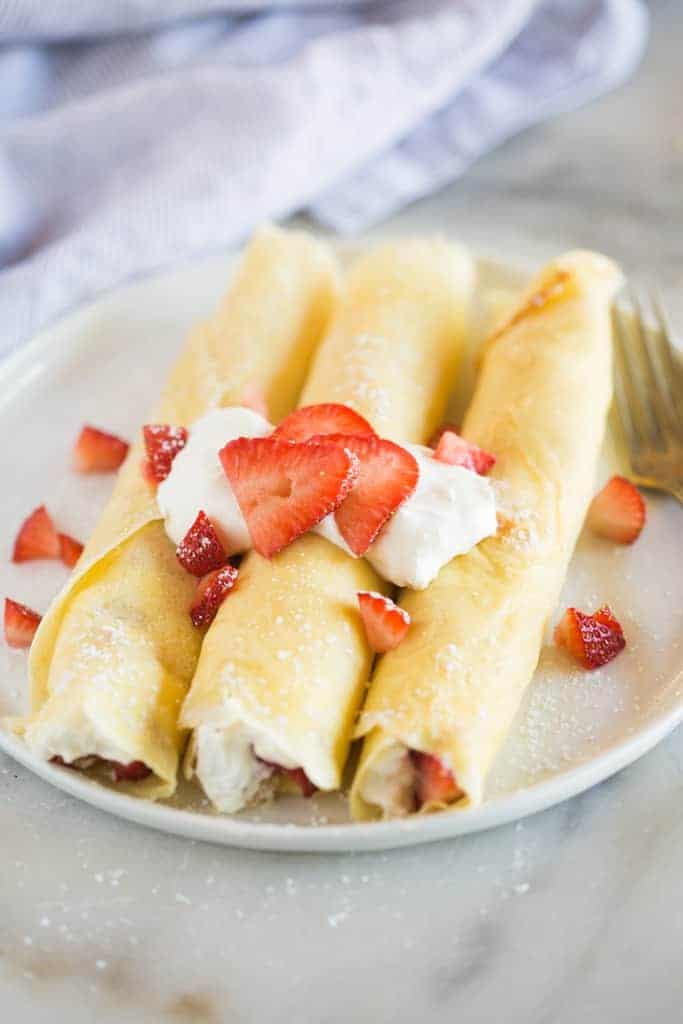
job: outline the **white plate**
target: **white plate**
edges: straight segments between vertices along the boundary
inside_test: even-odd
[[[16,739],[0,731],[0,747],[53,785],[110,813],[164,831],[230,845],[274,850],[369,850],[412,844],[484,829],[536,812],[585,790],[641,756],[676,726],[683,715],[683,679],[679,640],[683,632],[683,578],[680,548],[683,512],[671,499],[648,497],[649,521],[641,538],[631,549],[583,536],[561,601],[591,609],[608,601],[624,626],[629,646],[618,659],[595,673],[582,672],[548,644],[510,737],[494,767],[485,803],[479,808],[394,822],[358,825],[349,822],[344,800],[338,796],[318,796],[309,801],[288,797],[271,806],[234,817],[215,815],[193,786],[183,786],[172,802],[157,805],[128,797],[73,772],[38,761]],[[86,420],[129,437],[144,418],[191,323],[209,310],[223,290],[233,257],[227,256],[166,273],[119,290],[45,331],[0,367],[0,479],[4,482],[0,524],[6,547],[0,554],[0,591],[42,611],[65,578],[65,570],[54,562],[15,566],[8,560],[16,528],[30,509],[45,501],[62,530],[84,539],[91,530],[111,488],[111,478],[77,477],[68,468],[72,441]],[[26,655],[0,646],[0,716],[24,710],[26,699]],[[482,326],[492,308],[509,299],[523,280],[519,270],[482,263]],[[602,476],[614,469],[612,456],[606,455]]]

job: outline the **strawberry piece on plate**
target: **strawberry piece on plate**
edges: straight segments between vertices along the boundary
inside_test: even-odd
[[[357,595],[366,636],[369,644],[374,652],[381,654],[398,646],[406,635],[411,622],[409,614],[398,606],[390,599],[379,593],[372,591],[359,591]]]
[[[169,475],[174,457],[187,445],[188,431],[183,427],[177,427],[165,424],[152,424],[143,426],[143,435],[147,458],[143,465],[143,474],[150,483],[156,484],[161,482]]]
[[[626,644],[622,628],[606,604],[592,615],[586,614],[573,607],[568,608],[554,632],[556,644],[567,649],[570,654],[586,669],[595,669],[609,662],[621,652]]]
[[[316,436],[335,434],[364,435],[374,435],[374,431],[370,424],[359,414],[347,406],[335,403],[322,403],[297,409],[282,420],[272,436],[284,441],[304,442]]]
[[[453,774],[438,757],[419,751],[411,751],[411,757],[416,771],[415,792],[419,808],[428,803],[450,803],[462,796],[462,792]]]
[[[452,430],[445,430],[441,435],[435,448],[434,459],[452,465],[458,465],[485,476],[496,462],[495,456],[468,442]]]
[[[212,522],[205,512],[200,510],[192,525],[176,550],[176,556],[183,567],[191,574],[200,577],[223,565],[227,561],[227,556]]]
[[[74,538],[59,532],[60,554],[61,561],[69,568],[73,568],[79,559],[84,547],[84,545]]]
[[[82,473],[110,472],[118,469],[126,457],[129,447],[127,442],[116,436],[86,424],[82,429],[75,443],[73,451],[73,464],[76,471]]]
[[[238,577],[238,569],[229,563],[219,568],[214,570],[206,575],[199,582],[190,609],[190,616],[194,626],[199,627],[205,626],[211,623],[223,601],[234,587]]]
[[[265,396],[262,390],[256,384],[250,383],[245,386],[238,404],[243,407],[247,408],[262,416],[266,421],[269,417],[269,412]]]
[[[59,536],[52,520],[44,505],[41,505],[32,512],[22,524],[15,540],[12,557],[12,561],[16,563],[40,559],[60,559],[60,543]]]
[[[123,764],[119,762],[111,762],[111,766],[113,770],[114,782],[129,781],[133,782],[142,780],[152,774],[151,770],[143,761],[134,761],[127,764]]]
[[[418,464],[413,455],[401,446],[377,436],[355,436],[334,434],[322,439],[337,444],[356,456],[360,464],[358,479],[349,496],[335,513],[336,522],[340,532],[353,553],[358,556],[364,555],[385,524],[415,489],[419,476]]]
[[[4,632],[7,645],[14,648],[26,648],[30,646],[41,619],[40,615],[26,606],[9,598],[5,598],[4,607]]]
[[[247,524],[254,549],[264,557],[270,558],[337,508],[349,492],[358,475],[358,461],[343,448],[335,444],[296,444],[270,437],[256,438],[239,438],[227,444],[219,454],[225,472]]]
[[[594,498],[590,506],[587,517],[587,524],[594,533],[622,544],[632,544],[638,537],[646,521],[646,506],[642,495],[632,483],[623,477],[618,475],[612,477],[605,486]]]

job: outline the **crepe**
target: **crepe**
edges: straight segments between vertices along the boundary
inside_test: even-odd
[[[183,737],[177,721],[179,707],[192,677],[203,635],[191,625],[188,610],[197,581],[180,566],[160,518],[153,490],[139,472],[144,451],[141,440],[132,445],[110,500],[69,582],[50,607],[35,637],[30,656],[32,715],[20,725],[27,743],[39,756],[71,762],[92,756],[126,765],[141,761],[153,774],[126,787],[151,798],[171,795],[175,787],[179,752]],[[261,390],[273,414],[281,417],[295,405],[311,360],[336,300],[339,271],[328,247],[303,235],[270,228],[260,232],[249,245],[229,291],[212,317],[193,331],[148,422],[188,426],[212,407],[238,404],[245,391]]]
[[[535,279],[513,316],[488,340],[475,393],[463,426],[464,437],[497,456],[491,476],[497,491],[500,527],[497,535],[447,565],[425,591],[404,594],[401,603],[413,622],[403,644],[379,659],[356,734],[366,737],[351,793],[352,814],[358,819],[410,812],[410,750],[436,755],[454,775],[463,796],[452,807],[480,804],[488,770],[505,737],[538,661],[545,626],[554,609],[590,499],[612,391],[610,305],[620,279],[617,267],[599,255],[576,251],[553,262]]]
[[[218,808],[231,812],[258,795],[254,773],[247,779],[244,761],[256,752],[262,761],[302,770],[317,789],[339,788],[355,716],[372,658],[361,624],[356,592],[389,589],[364,559],[357,560],[322,537],[308,533],[268,562],[253,552],[244,560],[237,588],[222,605],[206,637],[193,683],[182,713],[182,723],[197,730],[187,767],[191,775],[196,763],[203,786]],[[473,264],[464,249],[438,241],[404,241],[379,247],[358,261],[348,274],[344,296],[319,351],[301,399],[302,405],[331,401],[349,405],[369,420],[378,434],[398,442],[423,442],[442,419],[463,336],[465,311],[473,283]]]

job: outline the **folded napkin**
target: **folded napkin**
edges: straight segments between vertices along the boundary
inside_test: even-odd
[[[637,65],[647,37],[647,12],[641,0],[398,0],[379,2],[165,0],[0,0],[0,267],[0,355],[65,310],[128,277],[241,238],[258,222],[306,209],[321,222],[343,233],[357,232],[457,176],[492,147],[524,127],[586,101],[623,81]]]

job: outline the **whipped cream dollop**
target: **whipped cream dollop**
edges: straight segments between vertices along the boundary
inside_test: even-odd
[[[268,797],[277,782],[277,777],[273,775],[272,764],[288,769],[297,767],[265,731],[239,721],[228,727],[199,726],[193,735],[192,763],[189,768],[197,775],[206,794],[217,809],[225,813],[234,813],[254,802]]]
[[[400,587],[423,589],[435,578],[441,568],[457,555],[464,554],[486,537],[495,534],[497,526],[494,494],[490,482],[472,471],[435,460],[431,449],[414,445],[405,445],[418,462],[419,478],[414,492],[394,514],[364,556],[382,577]],[[251,545],[248,528],[217,455],[227,443],[239,437],[266,436],[274,427],[258,414],[241,406],[212,410],[192,425],[186,446],[174,459],[170,474],[158,487],[157,500],[169,536],[176,545],[180,544],[201,509],[211,519],[228,554],[233,555],[247,550]],[[317,524],[314,531],[352,555],[339,531],[334,516],[330,515]]]
[[[415,770],[408,748],[401,743],[395,742],[388,745],[374,760],[366,772],[360,792],[362,799],[368,804],[378,807],[383,818],[404,817],[414,810],[415,801],[414,796]]]

